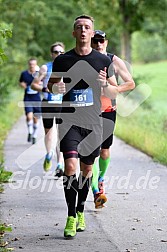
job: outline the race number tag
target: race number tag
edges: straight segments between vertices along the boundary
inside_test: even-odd
[[[72,90],[70,92],[70,106],[76,107],[81,106],[89,106],[93,105],[93,95],[92,88],[86,88],[88,89]]]
[[[57,104],[62,104],[62,102],[63,94],[58,94],[48,93],[48,100],[47,98],[48,102],[48,103]]]

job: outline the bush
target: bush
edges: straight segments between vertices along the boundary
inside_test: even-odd
[[[135,62],[145,62],[143,63],[153,62],[161,60],[165,60],[167,57],[167,50],[165,42],[162,39],[158,34],[146,35],[145,33],[141,32],[135,32],[132,37],[132,60]]]

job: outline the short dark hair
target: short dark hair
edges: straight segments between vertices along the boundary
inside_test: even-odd
[[[94,25],[94,18],[88,15],[84,14],[81,15],[76,17],[74,21],[74,29],[75,27],[76,21],[79,19],[86,19],[91,20]]]
[[[31,61],[36,61],[37,63],[37,59],[35,57],[31,57],[28,61],[29,64]]]
[[[55,42],[55,43],[51,45],[50,50],[51,54],[53,52],[53,48],[56,46],[61,46],[65,51],[65,46],[63,42]]]

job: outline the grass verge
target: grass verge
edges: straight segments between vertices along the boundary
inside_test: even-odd
[[[150,87],[152,92],[148,99],[128,117],[122,117],[118,115],[117,120],[115,134],[117,136],[123,140],[127,143],[137,148],[151,156],[155,160],[167,166],[167,140],[167,112],[166,97],[167,91],[166,78],[166,74],[167,62],[162,62],[152,63],[145,65],[135,65],[133,71],[134,69],[134,76],[140,76],[138,84],[146,83]]]
[[[21,94],[20,90],[16,90],[11,93],[10,102],[7,103],[1,108],[0,113],[0,130],[1,128],[0,135],[0,193],[4,192],[3,191],[3,183],[7,183],[9,180],[12,174],[12,172],[8,171],[5,170],[3,163],[4,163],[4,159],[3,154],[4,156],[3,150],[4,146],[4,142],[6,138],[9,131],[13,125],[23,113],[22,109],[18,107],[17,103],[21,98]],[[0,252],[12,251],[14,249],[12,248],[5,248],[8,244],[8,242],[3,239],[5,232],[9,232],[13,229],[5,223],[3,223],[0,219]]]

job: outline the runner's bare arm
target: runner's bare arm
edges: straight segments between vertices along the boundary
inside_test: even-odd
[[[118,75],[119,76],[120,76],[123,82],[124,83],[119,84],[118,88],[118,92],[124,92],[129,90],[133,90],[135,87],[135,83],[132,77],[123,60],[118,57],[115,55],[114,54],[113,61],[113,65],[115,70]]]
[[[111,76],[113,77],[107,78],[106,83],[103,87],[103,94],[107,97],[111,99],[116,99],[117,95],[119,91],[118,90],[118,86],[116,80],[115,75]]]
[[[24,82],[20,82],[19,84],[22,88],[26,89],[27,88],[27,84]]]
[[[102,88],[102,92],[101,94],[111,99],[115,99],[117,95],[118,91],[118,87],[115,76],[114,75],[109,78],[105,78],[107,77],[106,69],[103,70],[105,71],[101,70],[99,73],[98,80],[99,81]]]
[[[47,73],[47,67],[46,65],[42,65],[40,69],[38,74],[34,77],[34,79],[31,84],[31,88],[34,90],[41,92],[42,92],[43,86],[40,84],[42,84],[42,80],[43,80]]]

